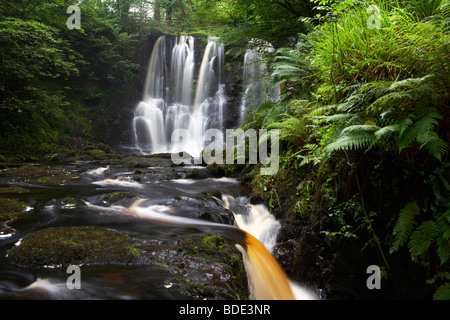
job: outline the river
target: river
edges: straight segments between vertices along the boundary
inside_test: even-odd
[[[10,261],[7,256],[10,249],[20,244],[25,235],[51,227],[66,226],[96,226],[119,232],[141,240],[159,244],[157,248],[172,245],[182,238],[202,232],[216,232],[237,245],[244,257],[247,273],[250,279],[250,299],[268,299],[314,298],[290,282],[269,252],[276,242],[278,223],[262,205],[256,206],[249,203],[251,190],[232,177],[215,178],[206,176],[201,179],[185,178],[192,172],[204,172],[206,167],[179,166],[147,167],[141,168],[118,166],[95,162],[75,162],[67,164],[39,165],[27,165],[31,168],[44,168],[58,177],[58,181],[28,178],[14,176],[15,168],[8,168],[0,171],[0,197],[15,199],[27,204],[27,208],[13,221],[8,223],[12,230],[0,236],[0,299],[196,299],[193,295],[172,288],[173,268],[169,263],[153,263],[124,265],[116,264],[80,265],[82,290],[70,290],[66,283],[69,276],[66,269],[59,266],[31,267],[20,267]],[[117,191],[132,193],[140,200],[111,206],[105,203],[105,197]],[[198,265],[186,265],[183,272],[205,278],[209,272],[199,272]],[[65,179],[60,178],[61,173],[65,173]]]

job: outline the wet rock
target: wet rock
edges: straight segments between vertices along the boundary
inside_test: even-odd
[[[225,174],[225,165],[217,164],[218,163],[214,163],[207,165],[207,172],[212,176],[218,178],[223,177]]]
[[[95,160],[100,160],[108,158],[107,153],[106,155],[105,151],[97,149],[92,149],[94,150],[87,150],[85,151],[87,155],[91,158]]]
[[[19,214],[25,210],[26,206],[24,203],[15,200],[3,198],[0,198],[0,236],[2,235],[9,234],[15,230],[9,226],[8,227],[8,222],[17,218]]]
[[[202,194],[191,197],[184,196],[180,197],[176,197],[174,201],[169,204],[176,210],[178,215],[181,216],[196,219],[207,220],[207,221],[231,225],[234,224],[234,216],[232,212],[224,208],[221,202],[216,198],[208,194]]]
[[[13,182],[24,182],[46,184],[63,184],[70,183],[77,179],[78,179],[78,175],[71,172],[60,166],[54,167],[43,166],[43,165],[24,164],[18,167],[15,167],[4,170],[2,174],[5,178],[9,179]]]
[[[366,276],[365,269],[369,264],[365,265],[363,259],[359,262],[354,253],[361,251],[352,245],[351,240],[347,241],[344,240],[338,241],[324,234],[318,233],[309,228],[305,227],[301,229],[297,239],[291,239],[278,244],[274,251],[274,255],[288,275],[293,280],[314,290],[315,289],[321,298],[330,299],[358,299],[362,298],[361,292],[364,292]],[[352,255],[342,255],[344,246],[348,252],[352,252]]]
[[[177,272],[170,281],[172,282],[174,287],[195,298],[220,299],[248,299],[248,281],[240,252],[236,249],[234,245],[228,243],[221,235],[213,233],[202,233],[183,238],[177,242],[176,247],[152,252],[155,258],[171,266],[176,268]]]
[[[35,267],[52,266],[63,266],[85,264],[96,264],[113,263],[126,264],[136,262],[139,255],[138,250],[133,247],[134,241],[126,235],[99,227],[81,226],[79,227],[52,227],[30,233],[24,237],[19,245],[13,248],[8,251],[8,258],[15,264],[22,266],[31,266]]]
[[[133,193],[127,192],[117,191],[119,192],[114,192],[109,194],[103,198],[103,201],[110,205],[115,205],[127,207],[131,206],[139,197]]]
[[[186,173],[186,178],[189,179],[206,179],[210,177],[210,175],[205,171],[207,170],[199,169],[192,169],[187,172]]]
[[[125,156],[121,159],[116,160],[115,163],[118,165],[135,168],[144,169],[150,167],[159,167],[164,168],[173,167],[173,162],[171,158],[171,154],[169,153],[167,154],[162,154],[146,155],[148,156],[130,154]]]

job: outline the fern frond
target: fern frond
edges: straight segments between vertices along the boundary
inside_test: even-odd
[[[346,127],[342,130],[342,134],[347,134],[349,135],[362,132],[371,133],[375,132],[376,131],[378,127],[373,125],[369,125],[364,124],[360,125],[351,125]]]
[[[449,241],[448,237],[446,240],[443,236],[442,238],[438,239],[437,244],[437,253],[439,257],[442,266],[443,265],[450,259],[450,252]]]
[[[400,124],[396,123],[394,124],[380,128],[374,132],[375,137],[380,140],[385,138],[389,138],[390,136],[399,132],[401,128]]]
[[[316,108],[312,111],[309,114],[310,117],[324,116],[327,112],[336,111],[337,107],[337,105],[327,105],[320,107]]]
[[[448,210],[444,210],[437,215],[435,220],[440,231],[441,236],[439,238],[437,242],[437,247],[438,245],[437,252],[439,257],[442,265],[447,262],[450,258],[450,248],[449,244],[450,238],[450,208],[446,209]]]
[[[402,246],[406,244],[410,236],[413,231],[416,224],[415,217],[420,214],[420,209],[416,202],[414,201],[407,204],[400,212],[399,217],[395,225],[393,230],[393,234],[395,238],[389,252],[392,253],[398,251]]]
[[[328,116],[317,116],[314,118],[319,119],[320,119],[320,122],[330,123],[331,122],[339,122],[352,121],[350,120],[354,119],[355,115],[350,113],[337,113],[339,114],[335,114]]]
[[[418,256],[426,252],[430,246],[436,239],[436,238],[439,233],[439,229],[434,221],[430,220],[422,223],[411,235],[408,245],[410,251],[413,256]]]
[[[436,132],[432,131],[429,132],[426,132],[421,135],[420,134],[417,138],[418,142],[421,144],[420,149],[425,148],[429,153],[435,157],[440,161],[442,160],[442,156],[444,156],[447,151],[448,146],[446,142],[439,138],[439,137]]]
[[[370,146],[374,138],[373,134],[366,132],[362,131],[362,132],[353,133],[352,135],[342,135],[333,142],[325,146],[324,151],[328,153],[333,153],[331,152],[346,150],[344,151],[350,150],[354,150],[359,149]]]
[[[446,142],[439,138],[434,129],[438,124],[438,120],[442,119],[442,117],[436,108],[419,108],[416,112],[418,114],[419,120],[412,125],[413,121],[408,117],[404,118],[401,124],[402,129],[400,131],[399,142],[398,140],[399,151],[411,145],[415,140],[420,144],[420,149],[424,148],[432,155],[440,161],[442,157],[447,151],[448,146]]]
[[[275,129],[279,129],[279,137],[280,141],[287,141],[291,142],[298,138],[305,129],[303,120],[295,117],[287,117],[284,121],[280,122],[276,122],[271,124],[266,127],[267,130]]]
[[[446,283],[446,284],[440,286],[434,294],[433,297],[434,300],[450,300],[450,283]]]

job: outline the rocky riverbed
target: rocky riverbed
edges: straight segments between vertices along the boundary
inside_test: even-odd
[[[232,238],[223,235],[213,227],[171,226],[150,222],[123,214],[110,208],[127,208],[140,199],[156,205],[170,207],[174,216],[227,225],[234,224],[233,214],[221,204],[220,194],[232,194],[236,196],[249,196],[249,190],[233,179],[218,179],[213,169],[199,166],[174,166],[169,155],[143,156],[113,154],[111,150],[88,148],[83,155],[73,153],[57,156],[50,163],[2,163],[0,174],[0,253],[0,298],[99,299],[119,298],[136,299],[144,298],[177,299],[248,299],[248,282],[241,254],[236,248]],[[64,285],[68,275],[66,270],[69,265],[80,265],[84,290],[70,290]]]

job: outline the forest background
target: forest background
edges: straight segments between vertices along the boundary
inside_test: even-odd
[[[147,37],[165,34],[192,34],[217,36],[226,44],[229,54],[240,55],[249,47],[257,49],[271,72],[264,81],[282,86],[282,95],[278,102],[267,101],[250,112],[242,129],[280,129],[280,170],[275,176],[260,176],[258,165],[233,166],[227,169],[240,173],[242,181],[252,186],[255,196],[265,202],[276,217],[285,221],[284,237],[293,237],[306,226],[321,236],[336,239],[357,249],[355,256],[375,255],[394,297],[450,299],[450,218],[449,105],[450,83],[449,57],[450,1],[416,0],[407,1],[255,0],[125,0],[117,1],[84,0],[79,2],[64,0],[2,0],[0,7],[0,162],[51,160],[59,153],[74,146],[75,141],[101,141],[101,129],[120,120],[110,110],[112,103],[130,91],[141,67],[134,58]],[[67,28],[67,7],[77,4],[81,13],[81,29]]]

